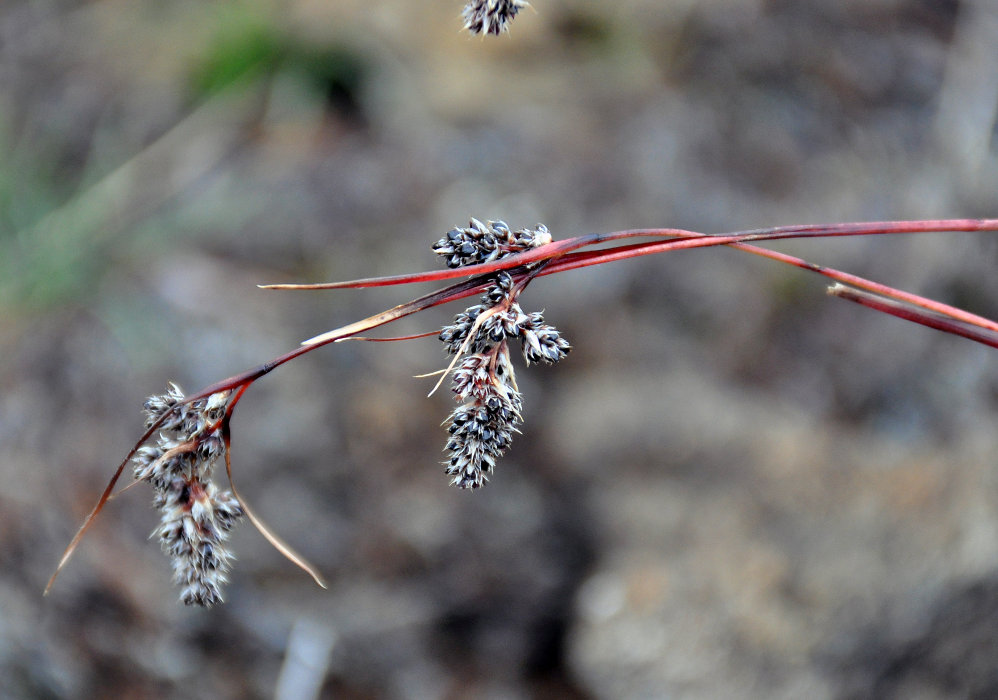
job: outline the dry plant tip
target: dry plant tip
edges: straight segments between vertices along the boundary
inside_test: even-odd
[[[231,464],[231,446],[226,439],[225,467],[232,492],[238,500],[246,516],[268,542],[286,558],[307,573],[320,588],[328,589],[328,585],[317,569],[274,533],[270,529],[248,506],[245,500],[238,492],[232,479]]]

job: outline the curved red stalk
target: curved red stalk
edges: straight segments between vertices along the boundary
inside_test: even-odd
[[[856,222],[852,223],[796,225],[748,230],[730,233],[708,234],[673,228],[635,229],[606,233],[591,234],[562,240],[492,262],[456,268],[338,282],[311,284],[278,284],[260,285],[261,289],[284,290],[318,290],[375,287],[437,281],[488,274],[543,260],[551,260],[564,257],[576,260],[577,264],[563,267],[556,262],[541,274],[546,275],[592,264],[600,264],[628,258],[686,248],[726,245],[736,242],[751,242],[798,238],[909,234],[933,232],[955,232],[998,231],[998,219],[950,219],[942,220]],[[669,238],[657,244],[636,244],[580,254],[574,258],[569,254],[582,248],[627,239],[644,237]]]
[[[872,309],[906,320],[962,337],[993,347],[998,349],[998,338],[994,334],[970,328],[947,317],[940,317],[897,301],[883,298],[875,294],[851,288],[845,285],[839,283],[829,286],[828,294],[842,298]]]

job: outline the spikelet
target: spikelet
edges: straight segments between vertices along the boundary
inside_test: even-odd
[[[470,0],[463,9],[464,28],[472,34],[490,34],[497,35],[508,31],[509,23],[514,19],[518,12],[529,4],[523,0]]]

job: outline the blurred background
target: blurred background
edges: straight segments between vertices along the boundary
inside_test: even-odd
[[[565,333],[576,349],[561,366],[520,369],[526,423],[487,488],[472,493],[450,488],[440,463],[452,398],[416,376],[447,364],[437,340],[335,345],[305,356],[255,384],[233,419],[235,480],[269,525],[319,566],[332,584],[323,592],[244,523],[232,540],[238,557],[224,605],[207,611],[181,606],[167,559],[148,537],[158,519],[144,484],[111,501],[47,598],[40,594],[63,549],[142,428],[141,402],[173,380],[189,391],[261,363],[316,334],[394,305],[433,287],[303,293],[258,291],[258,282],[323,281],[437,268],[430,244],[472,216],[548,226],[557,237],[656,225],[711,232],[810,222],[997,215],[998,6],[991,0],[536,0],[500,39],[463,34],[459,0],[5,1],[0,9],[0,696],[15,698],[981,698],[998,696],[998,358],[992,350],[826,297],[824,280],[731,250],[689,251],[538,279],[522,300]],[[998,241],[990,234],[786,242],[779,249],[998,317]],[[424,312],[385,330],[393,335],[439,329],[461,306]]]

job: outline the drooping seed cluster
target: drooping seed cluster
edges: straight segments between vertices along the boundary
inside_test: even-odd
[[[521,420],[522,398],[516,387],[507,347],[504,343],[495,346],[488,352],[469,355],[461,363],[455,374],[452,389],[462,403],[451,415],[448,422],[449,438],[445,448],[450,455],[444,471],[453,477],[451,483],[461,488],[477,488],[482,486],[494,469],[497,460],[510,445],[515,427]]]
[[[473,34],[483,33],[497,35],[507,31],[509,24],[519,11],[530,4],[522,0],[470,0],[464,8],[463,15],[466,30]]]
[[[522,418],[522,397],[516,386],[514,369],[510,361],[509,341],[520,339],[525,362],[555,364],[568,354],[570,345],[553,326],[546,324],[541,313],[524,313],[517,299],[527,282],[518,283],[508,271],[498,271],[478,303],[456,315],[453,323],[443,328],[439,336],[449,354],[459,356],[452,374],[452,390],[460,404],[446,421],[449,438],[445,449],[450,454],[444,470],[459,488],[479,488],[493,471],[497,460],[508,448]],[[551,236],[541,224],[527,236],[525,230],[512,234],[504,222],[481,223],[473,218],[471,229],[455,229],[433,247],[437,252],[448,257],[448,265],[454,266],[483,262],[550,242]],[[502,251],[488,239],[488,247],[480,244],[486,237],[498,233],[507,234],[507,242],[515,235],[522,241],[514,250]],[[476,251],[457,251],[470,262],[451,265],[455,253],[448,251],[460,238],[460,244],[477,243]]]
[[[214,465],[226,448],[220,430],[230,392],[221,392],[185,405],[183,392],[172,383],[164,394],[151,396],[144,404],[147,429],[168,412],[168,417],[160,426],[156,444],[141,447],[133,459],[134,479],[147,482],[155,489],[154,504],[161,512],[160,524],[153,533],[172,560],[173,580],[182,587],[180,598],[185,604],[207,606],[222,602],[221,588],[226,583],[233,556],[225,545],[231,529],[244,513],[240,503],[229,490],[220,491],[211,480]]]
[[[446,259],[447,266],[452,268],[495,261],[508,255],[552,242],[551,235],[543,224],[538,224],[535,229],[521,229],[514,232],[503,221],[488,221],[484,223],[472,217],[468,228],[454,228],[432,246],[434,251]]]
[[[524,359],[528,364],[539,363],[554,364],[561,360],[570,350],[570,345],[554,327],[544,322],[543,314],[539,312],[525,313],[516,299],[523,289],[516,289],[513,277],[506,271],[499,271],[494,282],[485,292],[480,303],[472,306],[456,315],[453,323],[443,329],[439,336],[449,354],[467,353],[476,354],[486,353],[493,347],[512,339],[521,339]]]

